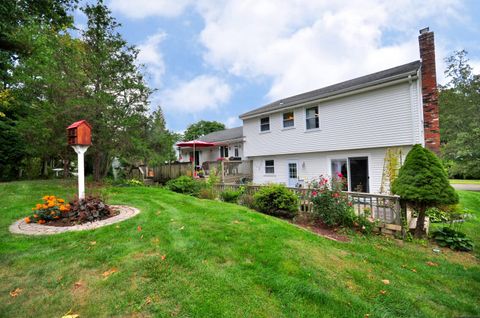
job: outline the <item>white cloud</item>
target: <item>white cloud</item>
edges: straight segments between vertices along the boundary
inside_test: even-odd
[[[480,60],[470,60],[469,63],[473,70],[472,69],[473,74],[478,75],[480,75]]]
[[[190,80],[192,81],[182,82],[171,88],[167,89],[160,93],[160,99],[162,107],[172,111],[178,111],[188,113],[197,113],[206,110],[216,109],[221,105],[227,102],[230,98],[232,92],[230,86],[221,79],[217,77],[208,75],[201,75]]]
[[[145,65],[149,74],[153,77],[153,83],[157,86],[161,85],[162,78],[165,72],[165,65],[162,54],[160,49],[160,45],[166,37],[166,33],[162,31],[158,33],[148,37],[144,42],[137,46],[138,50],[139,48],[138,62]]]
[[[113,11],[117,11],[130,18],[138,19],[150,16],[154,16],[175,17],[182,13],[183,11],[190,2],[190,0],[134,0],[136,1],[128,0],[110,0],[109,6]]]
[[[243,124],[237,116],[231,116],[226,119],[225,124],[227,128],[231,128],[235,127],[240,126]]]
[[[444,0],[387,2],[378,0],[352,1],[313,1],[301,0],[283,1],[254,0],[250,1],[227,1],[221,4],[215,1],[202,1],[198,8],[205,20],[205,27],[201,34],[201,42],[207,49],[204,57],[206,61],[216,68],[225,69],[236,75],[244,77],[270,77],[274,82],[268,93],[268,99],[276,99],[331,84],[419,59],[417,37],[419,20],[426,17],[437,19],[458,18],[459,5],[454,1]],[[389,36],[389,44],[385,45],[384,36]]]

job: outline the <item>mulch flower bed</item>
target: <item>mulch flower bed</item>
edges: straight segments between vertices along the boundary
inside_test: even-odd
[[[34,223],[51,226],[61,227],[65,227],[103,220],[113,217],[119,214],[119,211],[105,204],[101,198],[94,196],[89,196],[83,199],[75,199],[68,203],[64,199],[51,195],[47,195],[42,198],[43,202],[38,204],[33,209],[32,207],[33,214],[25,218],[25,223]]]

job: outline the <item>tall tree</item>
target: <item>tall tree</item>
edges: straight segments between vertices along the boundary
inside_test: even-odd
[[[148,132],[148,137],[147,135],[149,154],[147,160],[148,163],[153,165],[176,159],[174,148],[175,143],[180,140],[180,135],[169,131],[166,127],[165,119],[160,105],[151,115],[149,119]]]
[[[120,25],[115,20],[106,6],[101,1],[94,5],[87,5],[82,9],[88,18],[87,27],[82,34],[86,47],[84,70],[88,78],[87,91],[88,98],[84,102],[84,117],[92,124],[93,130],[92,142],[93,146],[89,154],[93,157],[93,168],[95,180],[99,180],[106,175],[113,156],[135,157],[136,149],[144,147],[143,133],[146,122],[146,113],[148,109],[148,100],[151,90],[146,86],[143,77],[135,63],[139,51],[128,44],[117,31]]]
[[[202,120],[196,123],[195,123],[188,126],[184,134],[184,140],[193,140],[197,139],[202,136],[208,134],[212,132],[226,129],[224,124],[216,121],[208,121]]]
[[[471,66],[469,65],[466,50],[454,52],[455,53],[446,59],[448,66],[445,73],[449,81],[447,85],[440,88],[439,101],[440,109],[441,135],[443,146],[443,156],[449,166],[449,171],[452,176],[460,176],[464,178],[480,178],[480,75],[475,75]]]

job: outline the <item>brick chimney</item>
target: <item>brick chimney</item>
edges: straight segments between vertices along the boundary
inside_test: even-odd
[[[420,30],[419,41],[420,56],[422,64],[421,67],[422,92],[424,127],[424,131],[425,147],[439,155],[440,152],[440,134],[439,117],[438,96],[436,76],[435,54],[434,33],[429,31],[429,27]]]

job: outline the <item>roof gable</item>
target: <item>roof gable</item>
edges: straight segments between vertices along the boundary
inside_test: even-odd
[[[83,124],[87,125],[91,130],[91,125],[85,120],[82,120],[75,122],[66,128],[69,129],[76,128]]]
[[[259,115],[265,113],[284,109],[298,104],[317,100],[318,99],[329,97],[371,86],[392,81],[401,76],[406,76],[417,72],[421,65],[421,61],[415,61],[410,63],[367,75],[318,89],[282,99],[276,101],[240,115],[241,120],[242,118]]]
[[[243,126],[229,129],[227,129],[213,132],[203,136],[197,139],[199,140],[207,142],[217,142],[231,140],[243,138]]]

